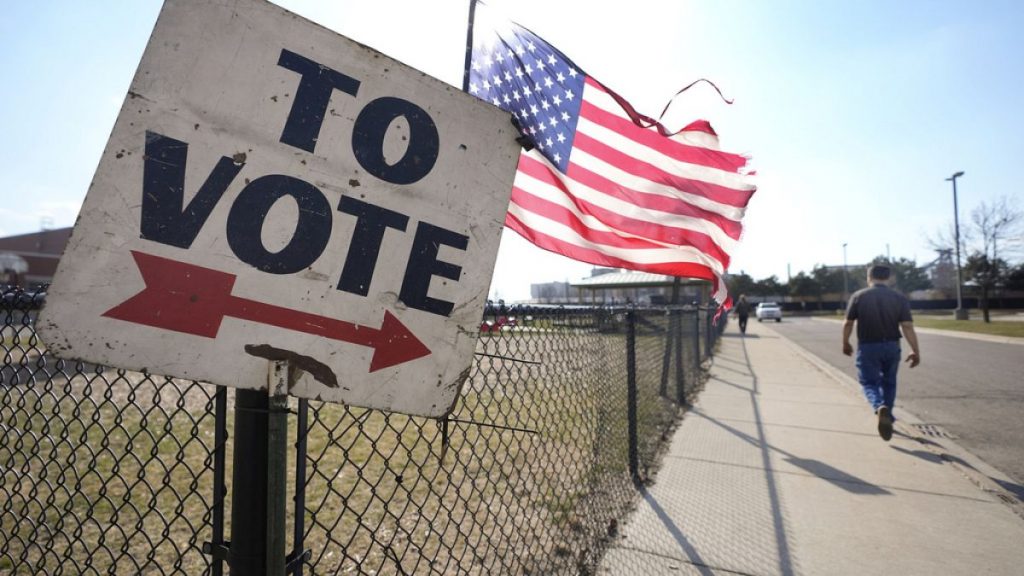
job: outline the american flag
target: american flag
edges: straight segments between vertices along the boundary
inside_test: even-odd
[[[636,112],[629,103],[581,70],[565,55],[528,30],[508,20],[481,2],[476,3],[472,30],[472,49],[466,88],[472,94],[512,113],[522,133],[534,148],[521,154],[505,225],[538,246],[573,259],[595,264],[712,281],[715,301],[728,306],[728,293],[722,278],[729,265],[730,255],[739,241],[745,208],[756,188],[745,170],[747,157],[718,150],[717,134],[706,121],[696,121],[674,135],[656,122]]]

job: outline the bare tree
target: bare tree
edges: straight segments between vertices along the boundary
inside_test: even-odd
[[[1004,196],[991,203],[982,202],[979,206],[972,211],[971,217],[974,229],[980,239],[981,245],[978,251],[994,262],[1000,259],[1009,260],[1008,256],[1017,255],[1022,246],[1022,235],[1024,231],[1024,214],[1016,205],[1014,201]]]
[[[980,289],[981,303],[985,323],[990,321],[989,308],[989,296],[1003,285],[1007,279],[1011,266],[1007,263],[1008,257],[1018,253],[1022,245],[1021,240],[1024,223],[1024,215],[1012,200],[1003,197],[991,203],[982,202],[971,212],[971,227],[975,234],[974,248],[965,267],[967,278],[973,281]]]
[[[939,229],[926,237],[929,247],[938,252],[948,250],[955,253],[956,243],[956,230],[953,222],[949,222],[948,227]],[[972,243],[974,239],[974,231],[972,226],[965,225],[960,231],[960,253],[964,258],[968,253],[968,245]]]
[[[1024,214],[1018,206],[1014,198],[1009,198],[1004,196],[990,203],[982,202],[972,211],[970,220],[963,223],[960,232],[960,254],[965,267],[967,259],[972,257],[983,256],[986,263],[1011,262],[1019,260],[1024,247]],[[947,251],[956,251],[956,231],[952,221],[947,227],[939,229],[927,237],[928,245],[941,254]],[[992,278],[992,270],[988,270],[986,278],[995,286],[1002,284],[1002,278]],[[975,267],[980,271],[983,267]],[[965,280],[973,278],[969,275]]]

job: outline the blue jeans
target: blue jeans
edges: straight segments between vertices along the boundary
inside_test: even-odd
[[[895,401],[897,384],[897,371],[900,363],[901,351],[898,340],[889,342],[863,343],[858,345],[856,358],[859,380],[866,398],[875,410],[884,405],[892,409]]]

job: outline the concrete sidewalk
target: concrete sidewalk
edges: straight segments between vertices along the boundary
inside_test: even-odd
[[[767,326],[751,321],[746,337],[741,339],[734,322],[729,325],[711,371],[711,379],[675,433],[661,469],[600,566],[600,574],[690,574],[929,575],[1024,574],[1024,520],[1011,506],[969,473],[969,461],[944,456],[906,424],[914,418],[896,407],[897,425],[893,441],[886,443],[877,435],[875,418],[854,382],[819,363]]]

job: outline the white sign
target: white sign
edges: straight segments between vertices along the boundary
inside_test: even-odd
[[[299,375],[290,391],[293,395],[435,417],[449,412],[469,371],[518,157],[515,130],[507,114],[439,81],[262,0],[167,0],[108,142],[40,318],[39,331],[48,348],[59,356],[244,388],[266,388],[268,361],[285,359]]]

